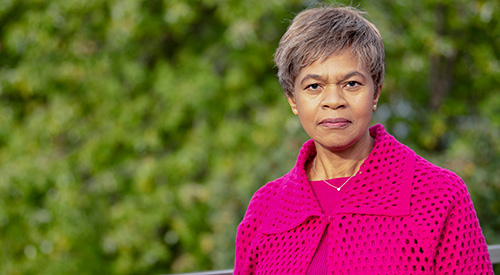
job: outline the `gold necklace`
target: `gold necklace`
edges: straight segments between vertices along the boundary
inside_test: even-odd
[[[338,192],[339,191],[340,191],[343,186],[348,182],[349,182],[350,179],[356,175],[356,173],[350,177],[339,187],[337,187],[331,184],[325,180],[321,178],[317,172],[316,167],[316,159],[318,158],[315,158],[313,162],[313,168],[315,173],[318,177],[319,178],[324,182],[330,186],[336,188]]]

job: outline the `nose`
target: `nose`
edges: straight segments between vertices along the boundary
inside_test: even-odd
[[[347,101],[345,100],[344,93],[341,88],[337,85],[333,84],[330,84],[325,87],[324,94],[324,96],[322,100],[322,107],[324,108],[337,109],[341,108],[345,108],[347,104]]]

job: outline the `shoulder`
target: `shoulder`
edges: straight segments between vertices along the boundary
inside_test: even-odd
[[[379,160],[382,156],[391,164],[406,161],[409,165],[408,170],[414,165],[413,174],[413,183],[414,191],[419,194],[436,192],[449,194],[466,193],[468,194],[466,185],[458,175],[444,168],[438,166],[430,162],[417,154],[409,147],[403,144],[386,132],[382,125],[378,124],[370,128],[370,132],[372,136],[376,141],[373,155],[378,154]]]
[[[415,167],[413,183],[415,192],[419,194],[424,195],[429,199],[436,198],[447,199],[452,203],[458,199],[462,198],[469,195],[467,188],[463,180],[455,173],[432,163],[420,156],[416,155]]]
[[[250,201],[245,215],[244,220],[253,219],[257,216],[261,216],[271,208],[272,203],[275,199],[280,191],[280,188],[283,177],[279,178],[267,183],[263,186],[258,189],[253,195]]]
[[[316,153],[315,146],[313,140],[308,140],[303,145],[299,152],[295,166],[291,170],[281,177],[267,183],[256,191],[252,197],[244,217],[243,221],[259,219],[268,214],[278,198],[282,195],[285,189],[285,183],[295,182],[298,180],[303,180],[305,176],[304,168],[303,167],[310,157]]]

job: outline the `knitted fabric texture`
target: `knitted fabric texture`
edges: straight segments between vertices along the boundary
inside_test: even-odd
[[[335,208],[338,204],[342,196],[342,194],[345,190],[336,191],[338,189],[333,188],[322,181],[310,181],[310,184],[315,195],[322,210],[323,214],[330,215],[335,214]],[[321,239],[318,247],[307,269],[306,275],[322,275],[327,274],[328,240],[327,232],[325,232]],[[341,178],[329,179],[328,182],[335,186],[340,186],[349,178],[345,177]]]
[[[316,155],[316,149],[312,139],[306,142],[300,152],[295,167],[286,175],[267,184],[258,190],[251,200],[244,218],[238,228],[236,240],[236,253],[234,274],[305,274],[326,227],[328,231],[328,274],[493,274],[487,247],[466,186],[458,176],[451,172],[431,164],[389,135],[381,125],[370,127],[370,134],[375,140],[374,148],[357,173],[343,189],[344,193],[332,216],[323,214],[306,176],[304,165]]]

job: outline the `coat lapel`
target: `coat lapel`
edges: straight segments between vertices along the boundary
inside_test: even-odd
[[[261,229],[262,233],[270,234],[284,232],[296,227],[309,217],[314,216],[324,216],[317,200],[308,181],[304,167],[307,161],[316,154],[315,146],[313,140],[309,140],[303,146],[299,153],[295,167],[291,171],[281,178],[281,182],[276,195],[266,219],[263,223]]]
[[[392,216],[402,216],[410,214],[410,202],[415,165],[416,155],[411,149],[400,143],[392,136],[386,133],[382,125],[378,124],[369,129],[371,136],[375,138],[375,144],[373,149],[369,156],[362,165],[358,173],[351,181],[352,183],[346,191],[342,200],[338,207],[338,213],[351,213],[381,215]]]

